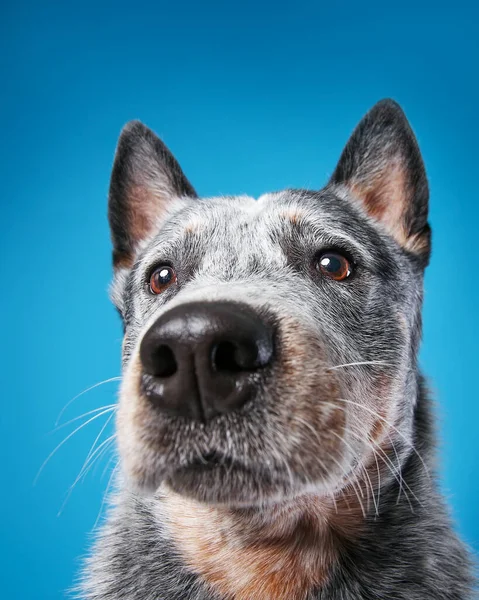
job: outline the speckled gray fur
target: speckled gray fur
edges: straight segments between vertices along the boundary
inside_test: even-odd
[[[378,512],[369,503],[360,536],[344,546],[325,583],[310,590],[305,600],[471,600],[474,596],[471,562],[467,550],[455,534],[435,477],[433,420],[430,401],[416,363],[420,340],[423,271],[428,262],[430,233],[427,221],[427,182],[416,141],[399,107],[392,101],[382,101],[366,116],[352,137],[329,184],[322,191],[288,190],[263,196],[257,201],[244,197],[199,199],[165,146],[147,128],[136,122],[124,129],[117,153],[110,192],[110,214],[116,271],[111,295],[123,319],[125,330],[124,357],[125,377],[132,377],[131,365],[142,336],[152,322],[171,307],[187,302],[241,301],[274,318],[281,336],[291,319],[326,351],[321,363],[299,366],[298,381],[279,384],[282,374],[274,371],[247,410],[203,426],[165,420],[156,426],[173,441],[158,455],[141,456],[140,446],[130,439],[120,444],[120,455],[140,461],[145,474],[136,482],[127,463],[111,500],[112,506],[84,569],[78,593],[83,600],[226,600],[188,569],[164,525],[161,484],[202,501],[247,506],[249,498],[254,509],[303,493],[336,494],[339,478],[332,461],[327,476],[311,459],[319,450],[300,425],[289,435],[280,411],[295,415],[295,388],[304,403],[304,383],[323,363],[328,367],[358,362],[371,363],[344,370],[340,391],[364,406],[381,376],[392,384],[391,401],[394,426],[387,435],[392,436],[400,473],[410,493],[401,493],[399,478],[387,470],[382,479]],[[411,250],[400,243],[389,225],[368,212],[351,190],[368,188],[392,166],[400,165],[408,202],[403,211],[402,236],[422,240]],[[214,478],[193,488],[176,481],[174,468],[213,449],[251,466],[268,460],[268,482],[259,475],[231,474],[229,479]],[[346,284],[320,280],[309,268],[314,257],[321,248],[343,249],[356,265],[354,277]],[[153,265],[165,262],[176,266],[179,285],[154,298],[145,291],[145,277]],[[338,446],[336,460],[352,475],[368,452],[364,442],[348,430],[344,434],[351,452]],[[142,201],[145,211],[139,227],[136,212]],[[124,387],[119,404],[127,401]]]

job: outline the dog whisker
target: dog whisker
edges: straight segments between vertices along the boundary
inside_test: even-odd
[[[111,412],[111,408],[98,413],[83,423],[63,439],[48,456],[42,464],[34,480],[33,485],[36,484],[43,470],[48,463],[51,459],[62,446],[77,433],[87,425],[103,415]]]
[[[55,427],[58,426],[59,421],[60,421],[62,416],[67,408],[76,400],[87,393],[100,386],[108,383],[117,381],[121,381],[122,378],[120,376],[116,376],[102,381],[95,384],[87,388],[75,396],[70,400],[67,403],[61,410],[55,422]]]
[[[375,510],[375,514],[378,515],[379,513],[379,505],[377,504],[373,486],[369,475],[366,469],[363,464],[362,468],[362,472],[364,472],[369,484],[368,492],[368,504],[369,502],[369,488],[370,488],[372,494]],[[353,447],[343,438],[345,437],[340,435],[333,430],[329,431],[351,450],[353,457],[355,454]]]
[[[406,487],[420,506],[423,506],[422,503],[402,476],[400,470],[400,468],[396,468],[394,464],[385,451],[373,440],[370,441],[374,444],[381,455],[380,456],[383,455],[385,460],[387,461],[391,468],[391,472],[396,478],[401,489],[403,484]],[[409,498],[409,494],[403,488],[403,490],[410,505],[412,512],[414,512],[412,505]]]
[[[113,434],[99,445],[97,449],[89,456],[83,465],[79,473],[69,488],[65,499],[57,515],[60,516],[64,509],[74,489],[78,483],[88,472],[92,467],[101,457],[108,449],[109,445],[113,442],[116,437],[116,434]]]
[[[382,453],[385,458],[378,456],[388,468],[388,469],[398,482],[400,488],[400,492],[403,490],[413,513],[414,511],[408,495],[403,486],[407,487],[413,495],[418,504],[422,506],[421,502],[401,475],[401,463],[394,443],[389,434],[388,435],[390,441],[398,463],[398,467],[396,468],[391,460],[381,447],[372,440],[369,441],[364,438],[364,432],[360,431],[355,434],[351,425],[347,426],[351,434],[362,443],[366,445],[373,453],[376,463],[378,478],[378,499],[374,505],[379,506],[380,480],[380,472],[379,465],[377,461],[377,450]],[[344,407],[339,407],[330,401],[326,403],[346,411]],[[372,446],[370,442],[374,443],[378,450]],[[338,437],[340,437],[335,432],[331,432]]]
[[[98,463],[100,459],[109,449],[116,439],[116,434],[112,434],[112,435],[102,442],[90,457],[88,461],[82,468],[77,478],[78,481],[85,478],[89,471]]]
[[[117,410],[117,404],[112,404],[108,405],[105,405],[91,410],[78,416],[73,418],[66,422],[59,425],[52,430],[51,433],[54,433],[67,426],[70,424],[90,415],[90,414],[94,414],[103,410],[109,409],[113,411]]]
[[[82,473],[89,462],[91,457],[96,453],[95,447],[101,436],[110,422],[114,414],[112,413],[106,420],[95,439],[89,451],[82,467],[80,471],[79,478],[80,478]],[[113,434],[110,439],[116,437]]]
[[[327,456],[336,464],[343,474],[345,478],[346,486],[350,484],[353,490],[354,490],[361,508],[364,518],[366,518],[366,513],[357,488],[356,487],[354,481],[350,479],[349,475],[341,463],[331,454]],[[322,444],[322,440],[320,439],[319,435],[309,423],[300,417],[296,416],[296,420],[301,423],[312,432],[314,436],[317,440],[320,445]],[[317,459],[324,471],[328,471],[327,470],[323,461],[317,457]],[[360,493],[362,492],[359,486]]]
[[[379,457],[388,469],[388,470],[394,477],[402,490],[404,484],[413,494],[417,502],[422,505],[418,498],[414,494],[409,486],[405,481],[400,472],[400,466],[397,471],[394,464],[381,447],[371,440],[371,442],[375,444],[376,448],[373,447],[370,442],[364,439],[362,435],[359,435],[350,430],[351,435],[352,435],[365,444],[371,450],[376,461],[378,472],[378,481],[380,481],[380,470],[377,461],[377,457]],[[408,495],[405,490],[403,490],[412,512],[414,512],[413,508]],[[379,494],[380,486],[378,482],[378,492]],[[378,452],[379,451],[383,456],[379,455]]]
[[[379,457],[397,481],[401,490],[404,484],[411,492],[418,503],[422,506],[422,504],[404,479],[401,474],[399,459],[398,460],[398,464],[397,471],[394,464],[385,451],[373,440],[366,440],[361,431],[359,434],[355,434],[350,428],[350,433],[360,441],[366,444],[373,453],[374,457],[380,456]],[[413,508],[408,495],[405,490],[403,490],[410,506],[411,511],[414,512]],[[378,455],[378,450],[382,455]],[[378,469],[378,477],[380,472]],[[375,449],[372,444],[376,447]]]
[[[82,479],[85,479],[89,472],[95,473],[103,457],[110,449],[114,448],[114,445],[117,438],[116,433],[114,436],[110,436],[108,442],[99,453],[96,458],[94,462],[83,475]],[[110,459],[112,459],[115,457],[115,453],[112,453],[112,455],[106,464],[110,463]]]
[[[375,460],[377,473],[378,482],[377,485],[377,502],[376,506],[378,507],[378,515],[379,513],[380,500],[381,482],[381,477],[379,465],[377,458],[376,452],[373,449],[373,455]]]
[[[357,361],[359,362],[343,363],[345,364],[335,365],[324,369],[326,372],[348,367],[357,366],[375,365],[388,366],[394,366],[393,364],[383,361]]]
[[[120,466],[118,461],[110,475],[105,492],[104,492],[102,500],[98,514],[92,529],[96,529],[97,525],[102,513],[106,498],[108,497],[111,485],[114,477],[118,471]]]
[[[404,434],[396,427],[381,415],[372,409],[362,404],[353,401],[349,399],[338,398],[339,401],[348,403],[356,406],[365,410],[377,418],[385,423],[401,437],[407,445],[417,456],[421,462],[424,469],[430,480],[431,478],[428,468],[424,460],[419,453],[412,442],[406,438]]]
[[[111,464],[115,459],[115,457],[118,461],[118,458],[114,451],[108,460],[102,472],[100,477],[100,481],[102,481]]]
[[[364,520],[367,516],[364,506],[353,479],[350,478],[350,475],[339,462],[334,456],[330,455],[331,460],[336,463],[343,473],[345,477],[345,484],[342,490],[343,494],[349,485],[354,491],[362,512]],[[350,506],[348,510],[351,510]]]

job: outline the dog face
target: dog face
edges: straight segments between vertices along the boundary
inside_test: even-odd
[[[327,186],[322,191],[288,190],[254,199],[245,196],[199,199],[170,152],[152,132],[138,122],[128,124],[121,134],[112,175],[109,204],[115,275],[111,295],[124,321],[123,376],[117,421],[119,446],[123,467],[129,481],[141,490],[157,490],[161,483],[181,494],[208,503],[244,506],[276,501],[308,492],[330,495],[345,487],[372,459],[375,449],[394,441],[399,449],[410,440],[416,381],[414,373],[419,336],[423,270],[428,261],[430,232],[427,222],[428,188],[422,160],[413,134],[400,108],[392,101],[381,101],[366,115],[352,135]]]

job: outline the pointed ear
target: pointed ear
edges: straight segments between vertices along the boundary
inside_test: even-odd
[[[108,213],[113,245],[113,263],[115,268],[122,266],[131,266],[139,243],[156,230],[170,203],[176,198],[187,196],[196,197],[196,192],[186,178],[174,157],[160,139],[149,129],[138,121],[131,121],[122,129],[116,151],[110,183]]]
[[[354,198],[371,217],[382,223],[391,236],[405,249],[420,256],[427,264],[430,244],[430,229],[427,222],[428,208],[428,185],[424,166],[415,136],[402,110],[397,103],[391,100],[383,100],[374,106],[358,125],[347,143],[329,184],[345,186]]]

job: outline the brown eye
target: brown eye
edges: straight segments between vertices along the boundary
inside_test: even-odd
[[[176,274],[173,268],[169,266],[164,265],[155,269],[150,276],[149,283],[150,292],[156,295],[161,293],[171,285],[176,283],[177,279]]]
[[[341,254],[334,252],[326,252],[320,255],[318,263],[318,268],[323,274],[336,281],[342,281],[349,277],[352,273],[352,266],[349,260]]]

